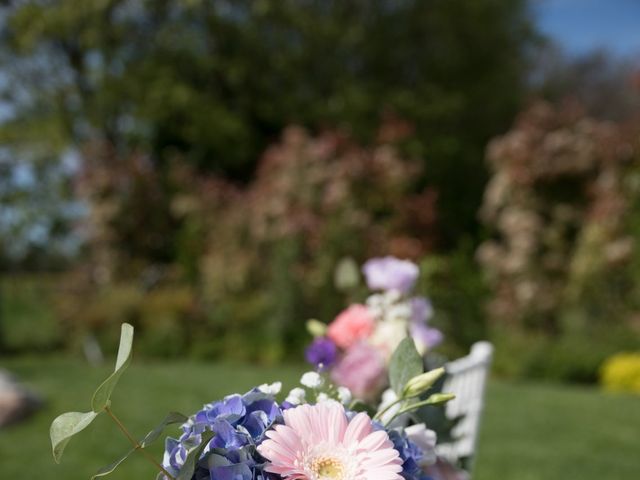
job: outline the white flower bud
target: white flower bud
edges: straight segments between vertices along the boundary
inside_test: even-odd
[[[350,390],[346,387],[342,386],[339,386],[337,390],[339,400],[345,406],[350,404],[352,400],[352,394]]]
[[[271,384],[263,384],[258,387],[258,390],[262,392],[263,393],[274,396],[281,392],[282,387],[282,383],[280,382],[275,382]]]
[[[313,389],[319,388],[323,384],[323,380],[321,376],[316,372],[311,371],[303,374],[299,382],[304,386]]]
[[[285,401],[294,405],[299,405],[305,402],[306,393],[304,389],[298,387],[291,390],[288,395]]]
[[[326,401],[332,400],[326,393],[322,392],[318,394],[316,399],[317,403],[328,402]]]

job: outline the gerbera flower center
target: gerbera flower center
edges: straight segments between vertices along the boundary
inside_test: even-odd
[[[316,475],[317,480],[343,480],[344,478],[345,469],[343,463],[338,459],[331,457],[317,457],[311,463],[311,469]]]

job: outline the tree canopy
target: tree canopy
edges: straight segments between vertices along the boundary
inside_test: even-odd
[[[520,105],[526,82],[528,53],[535,40],[525,0],[369,0],[246,0],[224,1],[196,0],[52,0],[8,2],[2,8],[2,97],[5,103],[5,118],[0,127],[0,141],[24,155],[63,150],[97,138],[121,152],[146,152],[160,169],[177,154],[201,171],[217,173],[240,183],[252,179],[259,156],[289,123],[297,123],[316,131],[328,126],[341,128],[365,142],[373,138],[384,116],[393,115],[412,123],[414,131],[405,143],[406,153],[425,160],[423,184],[434,186],[439,195],[440,222],[445,244],[453,244],[460,235],[477,231],[475,213],[486,178],[482,157],[485,144],[491,136],[505,129]]]

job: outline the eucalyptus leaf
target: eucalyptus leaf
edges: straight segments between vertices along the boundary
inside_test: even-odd
[[[79,412],[70,412],[64,413],[53,420],[50,429],[50,436],[54,460],[59,463],[65,448],[71,438],[84,429],[97,417],[98,413],[92,411],[87,413]]]
[[[95,392],[92,399],[92,411],[99,412],[107,406],[112,393],[120,377],[131,362],[131,355],[134,330],[132,326],[123,322],[121,329],[121,335],[115,369],[113,373],[101,384]]]
[[[200,457],[204,449],[214,435],[212,431],[205,431],[201,436],[201,443],[198,445],[188,450],[187,456],[176,480],[190,480],[194,473],[196,464]]]
[[[148,433],[140,443],[141,447],[144,448],[148,446],[158,439],[166,427],[170,425],[180,423],[180,424],[185,423],[188,419],[188,417],[180,413],[176,412],[170,412],[165,418],[158,426]]]
[[[111,473],[125,460],[132,454],[137,450],[133,448],[124,455],[117,460],[110,464],[99,469],[91,478],[91,480],[100,477],[105,476]]]
[[[406,383],[411,379],[423,373],[423,361],[415,346],[414,340],[408,336],[400,343],[394,352],[390,360],[389,373],[391,388],[395,391],[398,396],[402,395]]]

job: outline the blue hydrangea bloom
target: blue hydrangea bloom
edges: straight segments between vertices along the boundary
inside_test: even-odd
[[[275,424],[282,423],[282,411],[272,396],[257,389],[253,389],[243,395],[230,395],[219,401],[205,405],[203,409],[191,417],[188,422],[182,425],[183,433],[179,439],[167,438],[163,466],[172,474],[177,475],[185,461],[188,449],[201,443],[202,433],[210,429],[215,435],[204,449],[193,476],[193,480],[266,480],[278,478],[263,472],[264,460],[255,448],[263,441],[265,432]]]
[[[395,449],[400,453],[400,456],[403,461],[403,470],[401,474],[405,480],[433,480],[421,470],[420,464],[423,454],[422,450],[413,442],[407,436],[403,429],[392,429],[388,431],[389,437],[393,444]]]

